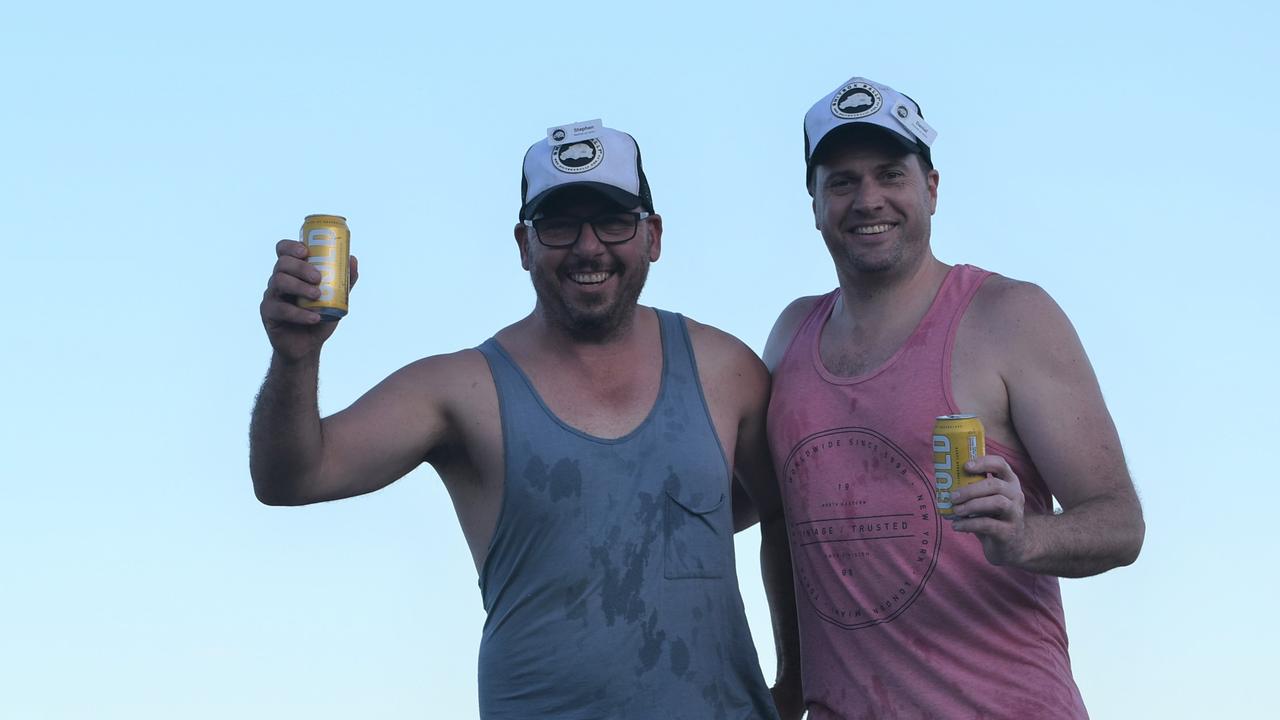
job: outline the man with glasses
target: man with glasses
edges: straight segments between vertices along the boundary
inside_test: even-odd
[[[255,407],[251,430],[251,469],[258,498],[266,504],[296,505],[348,497],[383,488],[426,460],[438,472],[451,496],[476,566],[487,616],[480,647],[479,690],[483,718],[691,718],[778,718],[747,627],[734,569],[733,532],[759,517],[774,554],[762,556],[766,574],[787,576],[784,528],[764,432],[769,374],[744,344],[711,327],[637,303],[650,266],[660,256],[662,233],[634,138],[594,122],[556,128],[525,153],[516,243],[538,297],[533,312],[476,348],[416,361],[388,377],[349,408],[321,420],[315,405],[320,348],[335,327],[293,304],[296,297],[315,297],[317,277],[298,242],[283,241],[260,311],[275,353]],[[786,717],[799,717],[796,647],[780,643],[778,695]],[[794,600],[770,597],[781,637],[794,637]],[[733,503],[737,487],[750,499]]]
[[[774,375],[768,433],[789,522],[799,615],[805,700],[812,720],[840,718],[1085,718],[1087,713],[1071,672],[1058,578],[1094,575],[1136,560],[1145,534],[1142,515],[1113,423],[1081,344],[1065,314],[1042,289],[967,265],[948,266],[934,257],[930,243],[939,179],[929,154],[935,135],[914,100],[881,84],[856,76],[818,101],[805,116],[805,160],[815,223],[833,259],[840,286],[826,295],[800,298],[782,312],[766,345],[765,360]],[[949,494],[955,520],[941,519],[934,502],[950,487],[945,443],[931,435],[935,416],[975,413],[985,426],[988,453],[966,469],[985,478]]]

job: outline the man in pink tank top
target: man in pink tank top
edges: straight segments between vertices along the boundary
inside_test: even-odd
[[[947,266],[932,255],[929,232],[940,180],[929,153],[935,134],[912,99],[876,82],[855,77],[821,99],[805,117],[807,180],[817,227],[834,261],[840,287],[825,295],[799,298],[783,311],[770,334],[764,358],[774,377],[767,429],[788,523],[797,604],[805,702],[811,718],[1006,718],[1019,720],[1088,717],[1073,678],[1057,577],[1091,576],[1135,561],[1145,536],[1143,518],[1114,426],[1081,343],[1064,313],[1041,288],[965,265]],[[967,468],[987,478],[951,494],[956,520],[943,520],[936,511],[931,427],[936,416],[975,413],[986,426],[988,455]]]

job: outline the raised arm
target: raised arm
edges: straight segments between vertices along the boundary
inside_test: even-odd
[[[973,471],[990,473],[993,477],[952,493],[957,517],[976,515],[955,521],[954,530],[978,534],[990,561],[1041,573],[1069,577],[1090,576],[1135,561],[1146,533],[1141,508],[1126,466],[1117,432],[1079,338],[1065,314],[1045,292],[1035,285],[1007,281],[983,299],[982,306],[990,340],[999,347],[995,357],[1008,397],[1009,414],[1013,428],[1063,512],[1055,515],[1024,515],[1020,482],[1003,459],[991,456],[972,465]]]
[[[273,350],[268,373],[254,406],[250,430],[250,469],[257,499],[270,505],[298,505],[347,497],[378,490],[412,470],[449,430],[439,387],[448,383],[459,362],[448,357],[422,360],[391,375],[346,410],[322,420],[317,407],[317,385],[320,351],[338,323],[322,321],[317,314],[294,305],[296,296],[316,297],[319,273],[305,262],[306,248],[300,243],[286,239],[277,244],[277,261],[259,310]],[[357,271],[356,260],[352,258],[353,283]]]

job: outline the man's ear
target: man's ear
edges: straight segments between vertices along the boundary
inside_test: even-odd
[[[521,222],[516,224],[513,231],[520,253],[522,268],[527,271],[531,269],[529,228]]]
[[[658,260],[661,253],[662,219],[660,215],[653,214],[643,222],[648,223],[649,237],[649,246],[648,251],[650,263]]]

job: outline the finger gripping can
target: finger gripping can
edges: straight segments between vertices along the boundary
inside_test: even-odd
[[[935,419],[932,441],[936,491],[936,505],[940,516],[950,519],[954,517],[951,501],[951,491],[986,478],[984,474],[969,474],[962,469],[968,460],[985,455],[985,433],[981,422],[975,414],[942,415]]]
[[[319,287],[321,294],[317,300],[298,298],[298,306],[318,312],[323,320],[336,321],[348,313],[350,232],[344,217],[333,215],[310,215],[305,218],[300,231],[299,241],[308,247],[308,262],[322,274]]]

